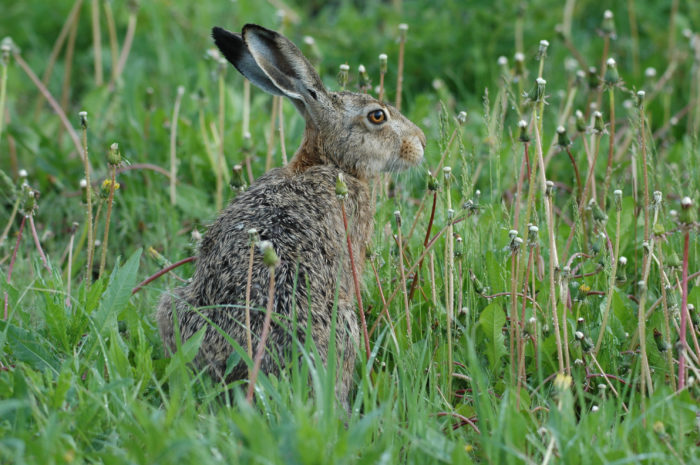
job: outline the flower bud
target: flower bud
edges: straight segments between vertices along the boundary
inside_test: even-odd
[[[348,189],[347,185],[344,180],[343,174],[339,172],[337,178],[335,188],[335,193],[338,199],[343,199],[347,198],[348,194]]]
[[[670,344],[667,341],[663,340],[662,334],[658,329],[654,328],[653,334],[655,343],[657,348],[659,352],[664,353],[671,348]]]
[[[451,168],[450,166],[446,166],[444,167],[443,168],[443,175],[446,182],[450,182],[449,181],[451,177]]]
[[[609,58],[606,63],[607,65],[604,80],[607,86],[611,87],[616,85],[620,80],[619,74],[615,60],[613,58]]]
[[[583,113],[579,110],[576,110],[575,114],[576,124],[576,129],[578,133],[585,133],[587,129],[587,128]]]
[[[460,125],[466,124],[465,123],[467,119],[467,113],[464,111],[460,111],[457,117],[457,120]]]
[[[406,35],[409,27],[407,23],[402,23],[398,25],[399,35],[399,40],[403,43],[406,39]]]
[[[595,111],[594,114],[594,121],[593,130],[597,133],[602,135],[605,131],[605,127],[604,125],[602,113],[599,111]]]
[[[530,141],[530,137],[527,132],[528,128],[528,124],[525,120],[521,120],[518,122],[519,132],[519,141],[526,143]]]
[[[679,213],[679,219],[680,223],[686,226],[692,225],[697,221],[695,209],[691,198],[686,196],[681,201],[681,209]]]
[[[616,32],[613,14],[610,10],[605,10],[603,17],[603,21],[601,27],[602,32],[606,35],[613,39],[616,38]]]
[[[636,93],[637,100],[636,98],[636,104],[637,106],[640,110],[644,108],[645,92],[646,91],[641,90]]]
[[[608,218],[594,199],[591,199],[589,202],[588,209],[590,209],[592,213],[594,220],[602,223],[606,222]]]
[[[338,83],[342,90],[345,90],[346,87],[349,79],[349,65],[346,63],[339,66]]]
[[[388,64],[387,65],[388,59],[387,54],[383,53],[382,52],[379,56],[380,70],[381,73],[385,73],[387,72]]]
[[[515,67],[514,70],[514,75],[517,77],[521,77],[525,75],[525,66],[524,62],[525,58],[524,54],[520,52],[516,52],[514,56]]]
[[[429,191],[434,192],[438,191],[439,185],[437,178],[430,172],[428,172],[427,186]]]
[[[272,268],[276,267],[279,263],[279,258],[275,251],[271,242],[269,241],[258,241],[258,246],[263,255],[263,262],[268,268]]]
[[[87,120],[87,112],[85,111],[80,111],[79,114],[80,122],[82,129],[87,129],[88,125]]]
[[[464,250],[464,246],[462,237],[458,234],[455,234],[455,239],[454,254],[456,258],[459,258],[463,256]]]
[[[528,245],[529,247],[533,247],[537,245],[538,241],[538,233],[539,229],[537,226],[533,225],[529,225],[528,230]]]
[[[544,59],[546,56],[549,43],[547,40],[541,40],[539,43],[538,51],[537,55],[537,59],[540,60]]]
[[[627,260],[626,256],[619,256],[618,263],[616,275],[616,281],[619,283],[625,283],[627,280],[626,270]]]
[[[618,212],[622,210],[622,190],[618,189],[616,189],[613,193],[615,207]]]
[[[599,83],[598,72],[596,66],[592,66],[588,68],[588,85],[589,89],[595,89],[598,87]]]
[[[117,165],[121,164],[122,158],[119,149],[118,145],[115,141],[115,143],[111,144],[110,149],[107,156],[107,160],[110,165],[119,166]]]
[[[564,126],[558,126],[556,130],[557,134],[557,140],[556,144],[559,148],[564,149],[571,145],[571,141],[568,137],[566,129]]]
[[[241,192],[245,190],[247,186],[243,171],[243,168],[241,164],[235,164],[232,168],[232,175],[229,182],[230,187],[235,191]]]

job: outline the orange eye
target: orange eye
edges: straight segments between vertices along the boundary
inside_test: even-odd
[[[380,124],[386,121],[386,115],[384,111],[380,109],[372,111],[368,114],[368,119],[371,123],[376,124]]]

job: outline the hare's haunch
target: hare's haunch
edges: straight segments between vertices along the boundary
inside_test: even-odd
[[[176,351],[176,333],[183,342],[206,326],[204,337],[194,364],[207,369],[213,377],[230,381],[247,377],[247,367],[242,361],[226,373],[228,359],[233,350],[222,333],[206,321],[211,321],[242,346],[246,346],[245,308],[250,242],[247,232],[254,227],[261,239],[270,241],[280,259],[275,275],[273,321],[261,367],[265,373],[276,373],[292,352],[293,339],[305,340],[308,328],[323,363],[327,360],[333,309],[337,291],[337,319],[335,339],[339,377],[336,390],[339,400],[346,405],[359,338],[352,279],[342,217],[335,191],[336,176],[342,172],[349,191],[345,204],[353,250],[360,273],[367,243],[372,233],[374,206],[370,204],[368,180],[382,171],[397,171],[422,161],[425,144],[424,133],[394,108],[365,94],[328,91],[309,62],[295,45],[281,34],[250,23],[238,35],[219,28],[213,28],[214,43],[242,75],[266,92],[288,97],[307,121],[302,143],[288,166],[271,170],[259,178],[225,208],[203,238],[194,275],[188,284],[163,295],[157,311],[157,322],[167,351]],[[259,253],[254,256],[251,292],[251,330],[255,345],[261,335],[270,277]]]

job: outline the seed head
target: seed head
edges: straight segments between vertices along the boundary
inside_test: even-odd
[[[452,170],[450,166],[446,166],[444,167],[443,168],[443,174],[445,181],[449,181],[451,177],[451,170]]]
[[[636,104],[638,108],[643,109],[644,105],[645,95],[646,95],[645,91],[641,90],[639,91],[638,91],[636,95],[637,99],[636,100]]]
[[[527,131],[528,127],[528,123],[524,120],[520,120],[518,123],[519,131],[519,141],[520,141],[525,143],[530,141],[530,136],[529,136]]]
[[[645,70],[645,77],[649,79],[654,79],[652,78],[656,77],[657,73],[656,69],[653,67],[647,67]]]
[[[387,72],[388,64],[387,66],[388,59],[387,54],[383,53],[382,52],[379,56],[380,70],[381,73],[385,73]]]
[[[621,211],[622,207],[622,190],[618,189],[616,189],[613,193],[615,208],[616,206],[616,211]]]
[[[516,52],[518,53],[515,53],[514,58],[515,64],[514,75],[518,77],[521,77],[525,75],[525,66],[524,62],[525,58],[524,54],[520,52]]]
[[[110,165],[117,166],[121,164],[122,158],[120,153],[118,144],[115,142],[111,144],[110,149],[107,156],[107,160]]]
[[[349,79],[349,65],[346,63],[339,65],[338,83],[343,91],[346,87]]]

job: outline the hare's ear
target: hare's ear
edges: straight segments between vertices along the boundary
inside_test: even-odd
[[[212,33],[215,43],[219,49],[230,63],[232,63],[241,74],[256,85],[267,92],[274,95],[285,95],[267,76],[257,64],[243,40],[240,34],[236,34],[219,27],[214,27]]]
[[[270,93],[289,97],[302,114],[305,110],[314,115],[319,104],[328,103],[328,94],[318,74],[299,49],[289,40],[277,32],[252,24],[246,24],[240,37],[217,28],[214,29],[214,37],[217,44],[226,57],[235,65],[238,70],[252,82]]]

